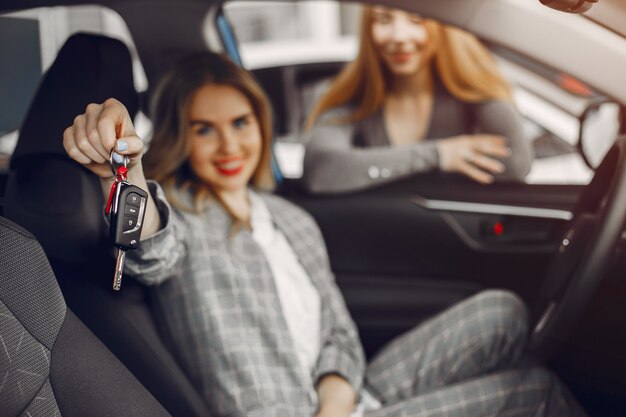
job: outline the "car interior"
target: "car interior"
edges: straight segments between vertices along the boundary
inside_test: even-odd
[[[532,351],[563,379],[591,416],[621,416],[626,406],[626,306],[624,224],[626,217],[626,137],[618,138],[588,185],[497,183],[485,187],[451,175],[424,174],[369,190],[338,195],[310,195],[297,179],[283,178],[275,192],[306,209],[320,225],[330,256],[331,266],[370,359],[389,340],[456,302],[486,288],[506,288],[518,294],[531,308],[535,333],[530,339]],[[88,104],[114,97],[123,102],[132,114],[149,113],[150,88],[141,94],[135,87],[131,52],[122,41],[98,34],[78,33],[69,37],[39,83],[21,126],[8,171],[0,176],[0,334],[4,343],[27,343],[31,352],[44,352],[41,358],[25,350],[23,362],[0,361],[0,374],[29,389],[18,396],[15,385],[0,396],[0,415],[138,415],[208,416],[209,409],[178,364],[152,310],[150,289],[127,277],[118,293],[111,290],[114,263],[104,221],[102,192],[97,178],[64,154],[61,133]],[[103,0],[95,2],[112,8],[126,20],[151,86],[170,65],[189,52],[208,48],[226,50],[237,60],[237,39],[229,23],[206,25],[224,18],[221,2],[197,0],[180,2]],[[308,109],[326,81],[339,71],[344,62],[328,61],[251,69],[273,102],[276,136],[298,135]],[[505,44],[521,34],[513,30],[503,35],[494,15],[512,2],[481,0],[422,1],[411,7]],[[613,68],[577,68],[579,79],[598,80],[594,87],[621,105],[621,134],[625,133],[626,85],[615,86]],[[542,23],[548,24],[565,15],[593,10],[593,2],[540,1],[553,8]],[[62,4],[40,0],[9,1],[0,6],[0,12]],[[18,372],[21,362],[36,370],[37,380]],[[615,65],[626,62],[626,50],[616,48]],[[562,65],[577,65],[582,58],[565,54]],[[553,63],[550,48],[537,53],[547,64]],[[597,40],[580,37],[576,41],[590,49]],[[388,5],[409,7],[404,1],[386,1]],[[610,32],[624,43],[626,35]]]

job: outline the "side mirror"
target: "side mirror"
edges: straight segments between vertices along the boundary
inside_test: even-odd
[[[579,151],[584,161],[590,168],[595,169],[600,163],[620,133],[620,104],[607,100],[603,100],[598,102],[590,104],[585,110],[580,117],[580,125],[578,145]]]
[[[570,13],[575,13],[579,14],[587,11],[594,5],[592,4],[598,3],[599,0],[540,0],[542,4],[554,9]]]

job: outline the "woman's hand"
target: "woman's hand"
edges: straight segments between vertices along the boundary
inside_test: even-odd
[[[314,417],[349,417],[354,409],[356,400],[356,394],[350,383],[340,376],[335,374],[329,374],[322,377],[319,381],[317,386],[317,390],[319,401],[319,410]]]
[[[120,159],[115,161],[121,164],[122,160],[119,155],[125,155],[129,157],[128,172],[128,181],[145,190],[149,190],[141,166],[141,158],[143,150],[143,141],[136,135],[132,121],[125,106],[115,99],[109,99],[101,104],[88,104],[85,113],[76,117],[72,126],[68,127],[64,132],[63,144],[68,155],[100,177],[104,201],[106,202],[115,178],[111,169],[109,158],[112,150],[117,153],[112,155]],[[161,226],[160,219],[156,205],[149,195],[143,225],[141,239],[145,239],[159,230]]]
[[[494,174],[502,173],[506,166],[496,158],[505,158],[510,156],[511,151],[506,145],[506,141],[503,137],[495,135],[477,134],[479,135],[464,135],[438,141],[437,146],[440,162],[440,169],[445,172],[455,172],[463,174],[480,183],[487,184],[493,182],[494,178]]]
[[[104,180],[113,180],[113,175],[110,165],[109,158],[113,148],[117,154],[129,156],[130,161],[128,166],[130,175],[133,168],[140,165],[143,148],[143,141],[136,135],[132,121],[125,106],[115,99],[109,99],[101,104],[88,104],[85,113],[75,117],[73,125],[64,130],[63,145],[68,155],[74,160],[80,163]],[[121,158],[114,154],[117,162],[122,162]]]

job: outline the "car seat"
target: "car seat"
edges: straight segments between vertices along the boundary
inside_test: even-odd
[[[68,305],[173,416],[207,416],[208,412],[205,404],[164,344],[149,306],[150,298],[147,289],[127,276],[119,293],[111,289],[114,265],[111,245],[107,242],[103,213],[103,199],[99,181],[94,175],[67,157],[62,145],[63,130],[72,124],[74,117],[84,111],[87,104],[114,97],[126,105],[132,116],[138,111],[138,95],[134,88],[131,56],[126,46],[118,40],[91,34],[77,34],[69,38],[41,82],[22,127],[11,163],[5,198],[5,216],[32,232],[40,242],[50,261]]]
[[[170,416],[165,410],[98,339],[88,330],[66,305],[44,252],[31,233],[0,216],[0,338],[2,345],[0,352],[0,415],[9,417],[26,416],[89,416],[93,417],[124,416]]]

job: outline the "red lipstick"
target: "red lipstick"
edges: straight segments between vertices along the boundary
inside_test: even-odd
[[[222,175],[227,176],[236,176],[242,171],[244,166],[244,162],[242,158],[236,157],[234,158],[226,158],[215,161],[216,170]]]

